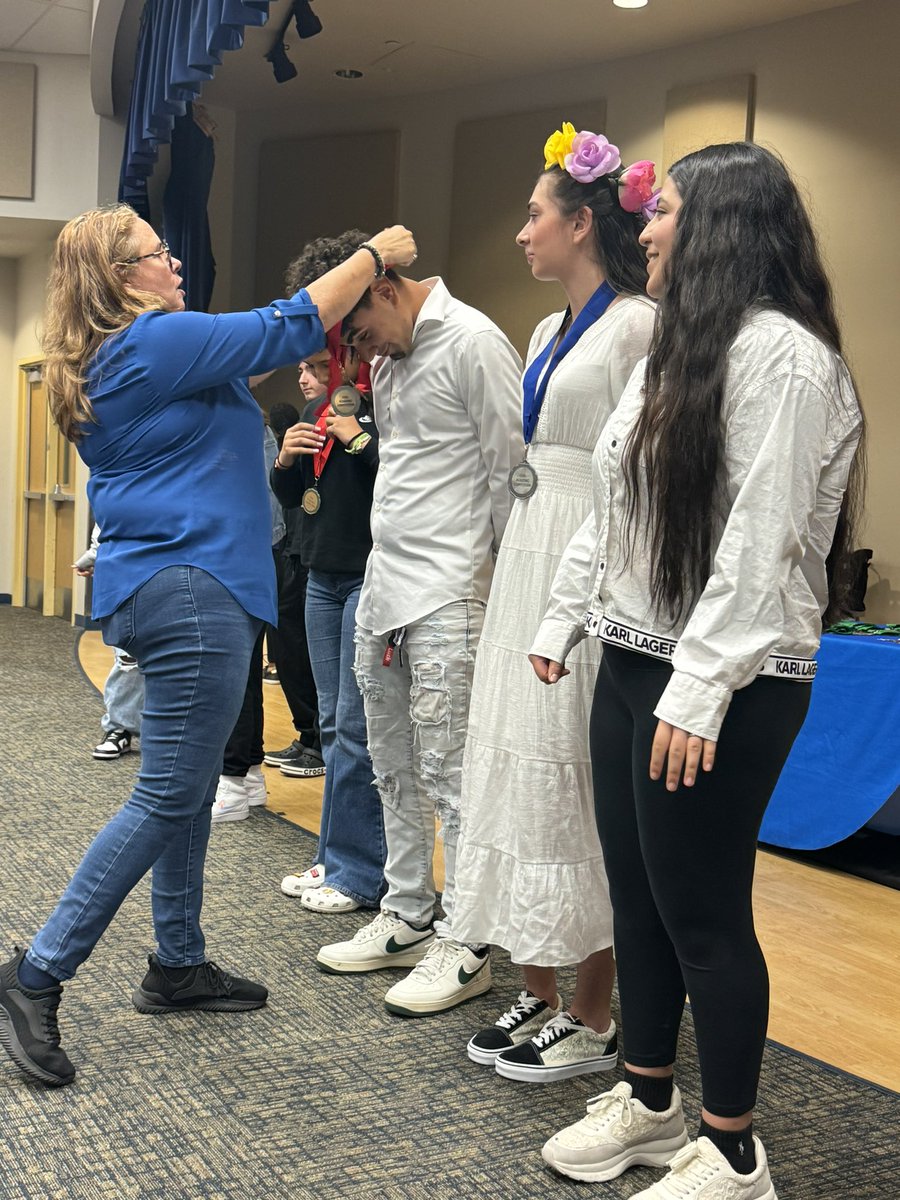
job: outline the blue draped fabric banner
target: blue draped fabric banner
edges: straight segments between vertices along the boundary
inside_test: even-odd
[[[119,188],[119,199],[132,205],[144,219],[150,219],[146,184],[156,164],[159,145],[170,142],[175,120],[185,115],[188,103],[198,98],[204,83],[211,79],[225,51],[242,47],[246,25],[262,26],[267,20],[270,0],[146,0],[141,19]]]

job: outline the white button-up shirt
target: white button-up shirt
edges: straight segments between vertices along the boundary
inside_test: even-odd
[[[508,472],[523,458],[520,388],[522,361],[506,337],[485,315],[453,298],[441,279],[425,280],[431,290],[415,321],[411,351],[403,360],[377,359],[373,372],[374,411],[380,435],[380,463],[375,485],[371,518],[373,543],[357,612],[358,625],[380,635],[416,621],[452,602],[469,598],[487,602],[496,555],[513,501],[507,489]]]
[[[561,662],[584,634],[586,611],[602,634],[603,618],[624,628],[635,647],[646,634],[645,652],[672,658],[673,674],[654,713],[661,719],[708,739],[716,741],[733,692],[753,681],[770,654],[808,660],[818,649],[827,594],[825,565],[861,427],[861,414],[844,362],[817,338],[783,314],[761,308],[750,315],[730,349],[722,413],[724,432],[724,499],[713,523],[713,571],[700,597],[687,616],[676,624],[658,615],[650,599],[650,557],[639,530],[630,564],[625,564],[626,496],[621,455],[641,410],[645,363],[638,364],[619,405],[602,431],[593,458],[594,509],[569,544],[554,581],[550,603],[530,652]]]

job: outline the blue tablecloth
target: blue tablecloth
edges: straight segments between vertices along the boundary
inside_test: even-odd
[[[847,838],[864,826],[900,786],[900,640],[876,636],[828,635],[823,636],[808,716],[789,756],[767,810],[759,840],[791,849],[819,849]]]

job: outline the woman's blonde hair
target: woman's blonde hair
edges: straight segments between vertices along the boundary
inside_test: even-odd
[[[85,422],[97,420],[85,390],[87,369],[104,340],[128,327],[140,314],[162,308],[160,296],[128,287],[128,260],[137,251],[137,214],[129,205],[119,204],[87,211],[66,224],[57,238],[48,283],[42,342],[45,357],[44,376],[52,415],[66,439],[79,441]]]

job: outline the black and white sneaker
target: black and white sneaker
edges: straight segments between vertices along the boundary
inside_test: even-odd
[[[549,1020],[557,1015],[562,1007],[562,999],[557,995],[555,1007],[550,1006],[527,990],[522,990],[513,1005],[497,1019],[494,1025],[482,1029],[471,1038],[467,1046],[468,1057],[476,1063],[493,1066],[496,1058],[501,1052],[530,1039],[539,1032]]]
[[[549,1082],[588,1073],[611,1070],[616,1066],[618,1055],[616,1024],[612,1020],[607,1031],[601,1034],[586,1026],[575,1016],[566,1012],[561,1012],[546,1023],[538,1035],[497,1055],[494,1062],[496,1072],[506,1078],[527,1082]]]
[[[280,765],[281,773],[286,776],[306,778],[322,776],[327,772],[320,752],[307,748],[302,750],[300,754],[289,760],[282,761]]]
[[[105,733],[103,740],[92,751],[93,758],[100,760],[109,760],[118,758],[130,752],[132,748],[132,734],[125,729],[113,728]]]

